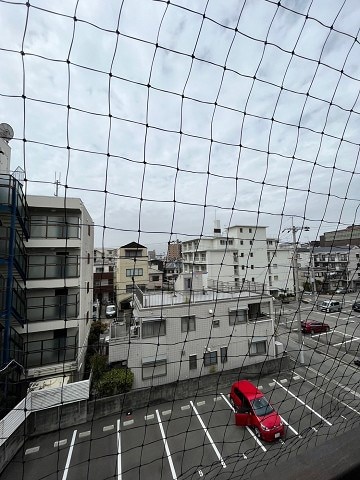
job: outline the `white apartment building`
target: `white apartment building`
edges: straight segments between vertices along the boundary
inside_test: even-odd
[[[294,284],[292,264],[292,259],[294,250],[292,245],[286,244],[280,244],[278,238],[267,238],[267,243],[268,275],[269,288],[272,295],[276,297],[282,294],[294,294]]]
[[[93,243],[94,239],[93,222],[82,201],[78,198],[68,198],[28,195],[27,200],[29,211],[30,237],[26,245],[28,265],[26,286],[27,298],[27,316],[25,325],[16,327],[24,342],[25,366],[28,378],[39,378],[58,374],[68,376],[70,380],[82,379],[88,335],[92,319],[93,289]]]
[[[245,292],[218,292],[214,290],[201,290],[166,292],[143,292],[135,286],[133,318],[130,323],[113,323],[110,328],[109,353],[109,362],[121,364],[131,369],[134,374],[134,388],[139,388],[193,378],[219,371],[234,369],[271,359],[281,352],[281,344],[275,342],[272,297],[268,295]]]
[[[268,261],[266,247],[266,227],[256,226],[232,226],[228,228],[226,234],[221,233],[219,221],[215,222],[214,237],[193,239],[182,242],[183,266],[183,272],[202,274],[204,288],[213,288],[215,283],[223,287],[227,284],[240,289],[242,285],[251,283],[259,285],[265,285],[265,291],[267,287]]]
[[[116,248],[96,248],[94,251],[94,264],[93,268],[94,278],[93,282],[94,284],[93,298],[97,305],[103,305],[115,302],[114,281],[117,250]]]

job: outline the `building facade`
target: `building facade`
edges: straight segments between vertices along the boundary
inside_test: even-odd
[[[233,293],[210,291],[172,292],[146,293],[135,287],[133,318],[130,323],[112,324],[110,328],[109,353],[109,362],[129,367],[134,373],[134,388],[138,388],[162,384],[197,377],[218,371],[233,369],[274,358],[277,354],[274,330],[272,297],[249,292]]]
[[[93,243],[94,239],[93,222],[82,201],[77,198],[48,197],[27,195],[29,211],[30,237],[26,245],[28,266],[26,286],[27,292],[27,314],[24,328],[16,327],[17,331],[24,341],[25,365],[28,378],[37,378],[57,374],[66,375],[71,380],[82,379],[87,342],[92,319],[93,291]]]
[[[199,238],[182,242],[183,260],[183,273],[202,273],[204,288],[213,287],[214,282],[224,285],[228,284],[238,288],[251,283],[263,285],[263,289],[268,291],[268,264],[266,234],[266,227],[254,226],[233,226],[228,228],[226,234],[222,234],[218,223],[214,229],[214,236],[210,238]]]
[[[94,249],[94,268],[93,266],[94,278],[93,282],[94,284],[93,299],[100,305],[104,305],[108,303],[115,303],[115,294],[114,283],[117,249],[109,248],[99,249]]]
[[[344,229],[340,229],[335,231],[325,232],[320,238],[320,247],[347,246],[356,246],[360,247],[360,225],[351,225]]]
[[[116,264],[116,280],[115,284],[116,292],[116,301],[120,309],[124,309],[128,308],[130,302],[133,294],[134,285],[137,284],[141,289],[145,290],[149,282],[149,261],[146,247],[136,242],[132,242],[117,249]]]

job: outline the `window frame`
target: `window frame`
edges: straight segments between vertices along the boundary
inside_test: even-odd
[[[204,365],[204,367],[215,365],[219,364],[218,363],[218,354],[217,350],[211,350],[213,351],[205,352],[204,355],[203,359]]]

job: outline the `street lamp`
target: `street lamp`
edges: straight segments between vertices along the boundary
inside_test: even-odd
[[[292,261],[293,265],[294,284],[295,294],[295,299],[297,303],[297,316],[298,332],[299,354],[299,360],[301,364],[304,364],[304,359],[303,342],[301,322],[300,302],[299,283],[298,273],[297,254],[297,249],[296,232],[301,231],[308,231],[311,229],[308,227],[296,227],[292,224],[292,228],[284,229],[283,232],[292,232],[293,240],[293,244],[294,248]]]

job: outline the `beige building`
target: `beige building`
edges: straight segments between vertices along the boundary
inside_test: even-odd
[[[133,287],[135,283],[141,290],[145,290],[149,282],[149,267],[148,252],[146,247],[135,242],[132,242],[119,248],[117,253],[116,266],[116,277],[115,281],[116,297],[117,304],[121,308],[126,308],[127,304],[131,299],[133,295]]]

